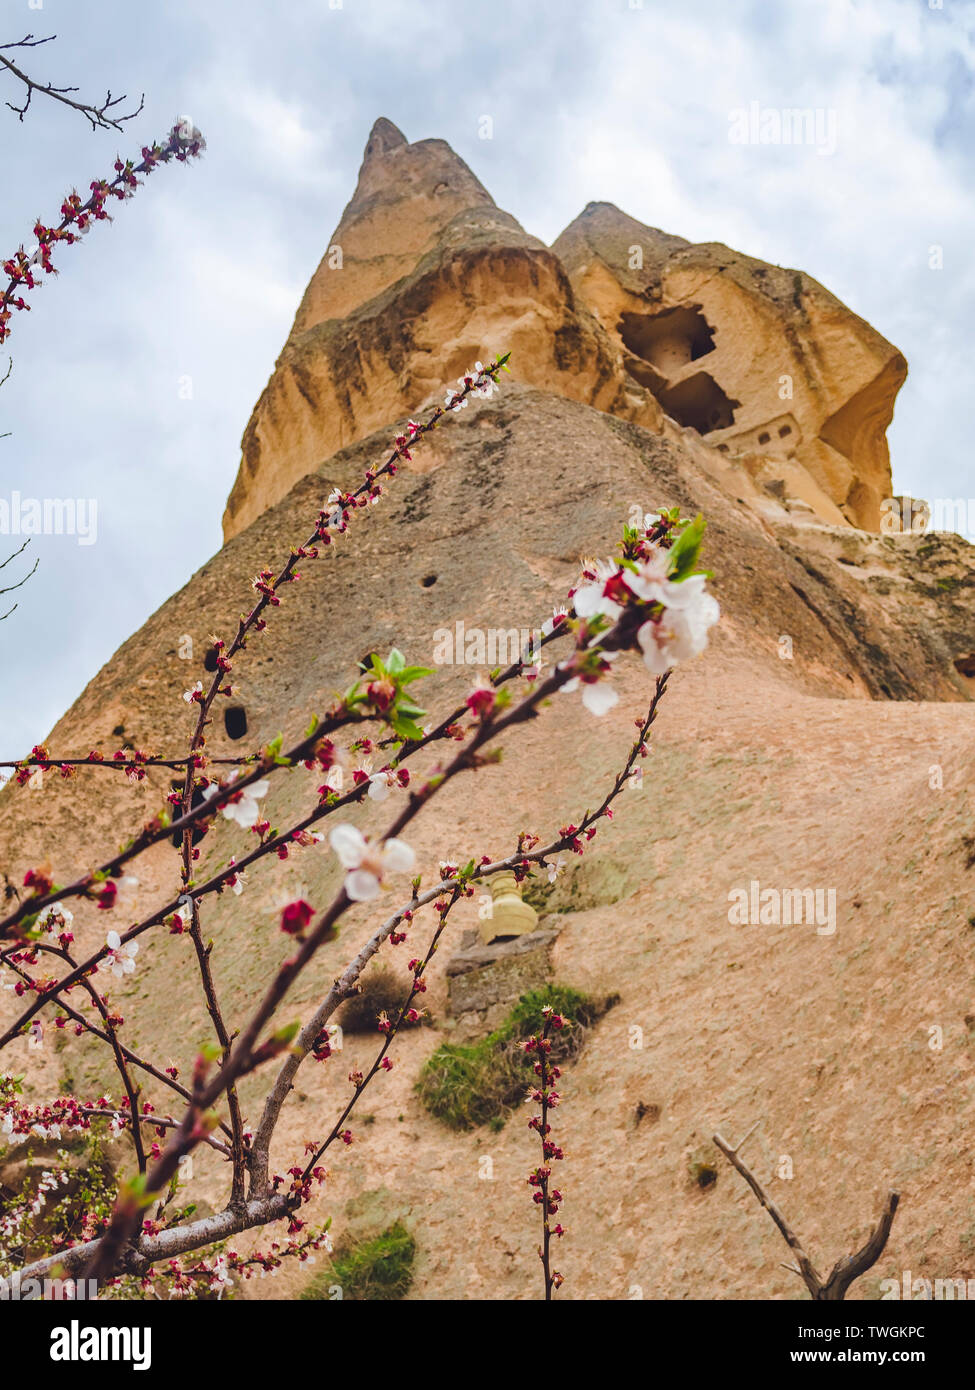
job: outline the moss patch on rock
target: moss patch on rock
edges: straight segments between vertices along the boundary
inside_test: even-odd
[[[413,1265],[416,1253],[416,1241],[402,1223],[398,1221],[370,1240],[346,1239],[334,1252],[330,1264],[300,1295],[301,1299],[310,1301],[337,1299],[336,1289],[340,1289],[342,1301],[395,1301],[403,1298],[409,1290],[413,1277]]]
[[[566,986],[550,985],[522,996],[500,1027],[472,1044],[442,1044],[424,1066],[416,1087],[422,1103],[437,1118],[453,1129],[469,1129],[490,1122],[498,1128],[521,1100],[532,1077],[531,1062],[524,1052],[523,1043],[544,1028],[543,1007],[550,1006],[568,1020],[568,1026],[552,1036],[552,1059],[561,1063],[577,1055],[584,1043],[586,1032],[618,999],[616,995],[600,1002]]]

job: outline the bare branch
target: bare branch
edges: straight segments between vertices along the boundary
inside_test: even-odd
[[[25,86],[27,95],[22,107],[10,102],[5,103],[23,121],[36,91],[82,114],[89,122],[92,129],[113,129],[120,132],[123,124],[141,113],[144,105],[144,94],[140,99],[138,107],[126,114],[118,114],[116,109],[128,100],[125,94],[113,98],[110,89],[101,104],[87,103],[73,98],[72,93],[77,93],[79,89],[73,86],[57,86],[37,81],[15,65],[13,61],[4,55],[4,50],[36,47],[55,40],[56,34],[39,40],[28,34],[23,40],[0,46],[0,67],[4,68]]]
[[[768,1212],[796,1257],[798,1267],[787,1265],[782,1266],[802,1277],[814,1301],[843,1301],[850,1285],[877,1262],[887,1243],[893,1219],[899,1203],[899,1193],[888,1192],[881,1218],[863,1247],[852,1255],[839,1258],[826,1281],[819,1276],[794,1233],[777,1207],[739,1155],[739,1150],[754,1130],[754,1125],[736,1147],[731,1147],[718,1132],[712,1136],[713,1142],[745,1180],[761,1204]]]
[[[22,587],[33,575],[38,567],[39,561],[39,556],[30,571],[19,582],[6,587],[0,588],[0,594],[6,594]],[[0,563],[0,570],[14,559],[21,554],[30,542],[29,537],[20,548],[7,557],[7,559]],[[19,604],[15,603],[10,610],[0,616],[0,621],[6,620],[17,608]]]

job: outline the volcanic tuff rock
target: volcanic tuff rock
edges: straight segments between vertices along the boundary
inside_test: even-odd
[[[822,1268],[863,1239],[888,1185],[904,1196],[887,1253],[853,1296],[877,1296],[878,1281],[906,1269],[973,1275],[975,1166],[966,1143],[975,1077],[970,1031],[972,706],[975,573],[972,548],[957,536],[873,534],[851,525],[854,502],[889,488],[881,434],[899,365],[893,349],[812,282],[716,248],[693,248],[595,204],[549,250],[520,230],[441,141],[408,145],[389,122],[378,122],[341,231],[343,270],[316,273],[276,372],[251,421],[226,544],[118,650],[47,738],[61,757],[129,745],[181,752],[193,718],[180,696],[199,674],[212,631],[226,637],[250,598],[249,577],[307,535],[330,487],[352,487],[387,450],[398,423],[477,358],[516,349],[500,398],[475,402],[424,441],[383,498],[289,588],[268,629],[235,661],[233,719],[219,711],[208,740],[213,755],[250,751],[282,731],[288,747],[373,652],[400,646],[410,662],[433,666],[439,628],[534,628],[577,580],[581,555],[606,555],[633,513],[673,504],[708,517],[705,557],[724,613],[706,653],[676,673],[660,709],[641,792],[628,787],[585,858],[570,860],[544,907],[562,927],[551,952],[557,981],[622,1001],[594,1030],[563,1082],[558,1136],[566,1145],[565,1296],[796,1297],[776,1231],[728,1169],[705,1192],[689,1178],[689,1160],[718,1126],[733,1140],[758,1121],[748,1157]],[[367,1110],[308,1215],[346,1229],[365,1198],[402,1213],[419,1242],[414,1297],[532,1297],[538,1292],[523,1123],[489,1135],[494,1181],[477,1179],[486,1135],[449,1133],[423,1111],[412,1088],[421,1066],[450,1031],[444,944],[428,975],[434,1026],[397,1039],[394,1070],[370,1089]],[[602,795],[650,698],[645,668],[634,656],[616,663],[620,705],[597,722],[568,694],[506,742],[504,763],[447,784],[408,834],[427,880],[442,860],[508,852],[525,827],[547,836]],[[170,778],[155,770],[141,787],[92,769],[71,781],[0,792],[0,864],[14,880],[48,858],[59,881],[94,865],[162,804]],[[285,950],[278,913],[287,898],[328,903],[340,879],[335,857],[322,845],[251,867],[242,897],[224,894],[205,908],[213,971],[230,1026],[238,1027]],[[191,944],[165,931],[145,934],[136,973],[113,988],[131,1046],[188,1068],[211,1028],[192,979]],[[713,447],[714,431],[681,423],[672,412],[696,400],[697,351],[743,423],[773,408],[769,379],[793,374],[796,458]],[[348,1070],[370,1065],[373,1038],[349,1038],[338,1063],[302,1069],[272,1156],[281,1171],[334,1116]],[[836,889],[837,930],[729,922],[728,892],[750,884]],[[98,1055],[74,1043],[30,1052],[24,1039],[8,1061],[36,1096],[116,1087]],[[379,914],[367,903],[351,912],[280,1011],[279,1022],[303,1016],[374,928]],[[136,921],[178,892],[177,855],[165,844],[139,860],[139,884],[120,887],[117,920]],[[265,807],[273,824],[285,827],[316,805],[319,776],[300,770],[275,776]],[[439,715],[469,691],[473,669],[445,664],[423,685],[427,709]],[[223,819],[201,845],[200,877],[247,849],[247,834]],[[846,409],[848,482],[815,443]],[[74,926],[80,951],[104,941],[106,913],[79,905]],[[217,1202],[226,1173],[209,1150],[197,1163],[203,1200]],[[308,1273],[297,1265],[245,1294],[295,1293]],[[348,816],[370,833],[388,824],[388,807],[369,801]],[[454,944],[478,924],[473,902],[450,918]],[[243,1111],[253,1123],[262,1079],[243,1082]],[[391,969],[428,939],[421,918]],[[776,1178],[781,1155],[789,1155],[795,1179]],[[927,1046],[931,1025],[943,1028],[942,1050]],[[842,400],[843,353],[852,377]],[[0,1018],[17,1004],[0,992]]]
[[[577,297],[557,256],[498,207],[472,173],[442,140],[423,140],[411,145],[389,121],[379,120],[370,136],[355,192],[300,305],[291,333],[243,436],[241,466],[224,515],[224,538],[234,536],[314,466],[343,446],[445,394],[443,389],[478,360],[509,350],[519,362],[519,379],[657,428],[663,416],[656,400],[641,388],[626,390],[620,350]]]
[[[645,383],[675,420],[696,430],[721,451],[740,458],[763,481],[782,477],[826,519],[877,531],[882,500],[890,495],[891,477],[886,432],[908,367],[898,350],[811,277],[748,257],[719,243],[694,245],[640,224],[610,204],[593,203],[561,235],[553,245],[580,296],[621,343],[627,373]]]
[[[696,245],[638,222],[608,203],[591,203],[548,249],[499,208],[462,160],[440,139],[408,143],[396,126],[381,118],[369,137],[356,191],[302,300],[291,333],[243,436],[241,466],[223,518],[225,538],[236,534],[315,464],[386,422],[437,398],[474,360],[510,349],[521,380],[673,436],[689,428],[765,483],[809,504],[826,521],[878,530],[881,502],[892,491],[886,432],[907,366],[897,349],[808,275],[766,264],[716,243]]]

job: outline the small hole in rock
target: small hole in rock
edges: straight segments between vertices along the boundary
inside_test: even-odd
[[[770,440],[770,434],[767,432],[763,432],[758,435],[758,444],[767,444]]]
[[[207,671],[212,673],[217,670],[218,653],[216,648],[211,646],[206,653],[204,660],[204,666]]]
[[[194,788],[192,794],[191,809],[196,809],[205,799],[202,789]],[[194,828],[192,832],[191,844],[195,846],[204,836],[205,831]],[[177,849],[181,848],[183,839],[182,832],[178,831],[171,836],[173,847]],[[182,779],[171,781],[171,791],[183,793],[184,784]],[[175,820],[182,814],[180,806],[174,804],[171,811],[172,816]]]
[[[426,588],[432,587],[437,581],[437,575],[432,574],[425,577],[421,580],[422,586]]]
[[[237,740],[245,736],[247,732],[247,719],[245,709],[239,706],[233,706],[226,709],[224,715],[225,731],[230,739]]]
[[[697,1184],[702,1189],[706,1189],[713,1185],[717,1179],[717,1170],[711,1166],[705,1165],[700,1165],[696,1175]]]
[[[779,437],[783,438],[791,434],[792,430],[790,425],[786,424],[780,427],[778,431]]]

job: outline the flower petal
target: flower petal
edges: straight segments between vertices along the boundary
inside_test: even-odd
[[[367,870],[355,869],[347,875],[345,881],[345,892],[351,901],[365,901],[373,899],[380,893],[380,883],[375,874]]]
[[[386,870],[392,872],[409,872],[415,866],[416,858],[414,850],[402,841],[394,838],[387,841],[383,847],[382,856],[383,865]]]
[[[329,837],[330,844],[344,868],[353,869],[359,865],[366,851],[366,840],[357,828],[347,824],[334,827],[331,831]]]
[[[587,685],[583,693],[582,700],[583,705],[592,713],[597,716],[601,716],[618,703],[619,697],[617,691],[604,680],[599,682]]]

